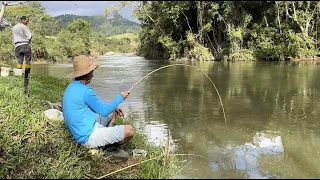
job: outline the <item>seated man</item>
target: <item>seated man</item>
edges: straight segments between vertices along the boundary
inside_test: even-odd
[[[123,115],[121,110],[116,107],[129,96],[129,92],[123,92],[117,95],[115,99],[111,103],[107,104],[103,103],[97,96],[92,88],[88,85],[92,79],[94,70],[99,67],[99,63],[94,62],[92,59],[86,56],[78,56],[74,58],[73,64],[74,70],[68,77],[73,80],[65,90],[63,98],[63,111],[64,121],[67,128],[71,133],[76,142],[88,148],[95,148],[113,144],[122,145],[133,137],[134,133],[133,127],[129,125],[122,125],[114,126],[116,114]],[[106,151],[107,154],[122,158],[126,160],[129,156],[128,153],[118,148],[112,148],[114,151]]]

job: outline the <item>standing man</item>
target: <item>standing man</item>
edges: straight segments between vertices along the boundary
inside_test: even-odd
[[[15,48],[15,55],[18,61],[17,67],[18,69],[22,69],[22,65],[25,57],[26,62],[25,67],[25,76],[24,83],[25,91],[24,91],[26,98],[28,95],[28,90],[29,74],[31,70],[31,47],[30,45],[32,37],[32,34],[27,25],[29,21],[29,17],[23,16],[19,19],[22,20],[12,28],[13,40],[13,41]]]

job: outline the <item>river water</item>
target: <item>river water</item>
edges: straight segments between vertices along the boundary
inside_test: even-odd
[[[224,107],[227,122],[225,122],[218,95],[208,78],[199,71],[188,67],[170,67],[156,72],[143,81],[132,90],[130,96],[119,107],[124,110],[126,119],[133,121],[138,128],[146,134],[150,142],[157,145],[164,145],[169,137],[171,150],[177,153],[193,154],[203,156],[182,156],[181,158],[186,160],[187,165],[176,178],[320,178],[320,120],[319,116],[320,108],[320,65],[314,62],[257,62],[184,62],[199,68],[207,74],[215,84],[220,94]],[[91,85],[101,99],[105,102],[110,102],[120,92],[128,90],[140,79],[151,71],[168,64],[174,64],[167,61],[149,60],[133,55],[128,54],[124,55],[112,55],[98,57],[102,64],[95,72]],[[34,64],[32,70],[32,74],[40,74],[63,77],[72,71],[72,64]]]

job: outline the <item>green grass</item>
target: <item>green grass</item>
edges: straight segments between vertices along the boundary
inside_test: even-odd
[[[55,36],[45,36],[45,38],[53,40],[56,40],[58,38]]]
[[[124,170],[107,177],[108,178],[172,178],[179,168],[179,160],[174,156],[170,156],[168,151],[164,148],[151,146],[147,143],[146,138],[142,133],[136,131],[134,138],[124,147],[131,156],[134,148],[145,149],[149,152],[145,159],[136,159],[130,158],[126,163],[114,163],[99,150],[99,154],[91,155],[90,151],[76,144],[72,139],[70,134],[65,127],[63,122],[49,120],[44,117],[43,113],[48,107],[44,104],[44,100],[48,100],[52,102],[57,102],[61,101],[64,90],[68,83],[65,79],[53,77],[32,75],[30,79],[29,98],[24,98],[23,91],[23,78],[11,76],[7,77],[0,77],[0,174],[0,178],[97,178],[132,164],[141,162],[146,159],[157,158]],[[127,121],[118,119],[117,123],[130,123],[132,120]]]

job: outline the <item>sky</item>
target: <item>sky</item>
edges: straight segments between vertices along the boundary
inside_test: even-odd
[[[65,14],[86,15],[84,16],[100,15],[104,15],[104,12],[105,8],[111,5],[116,5],[120,3],[116,1],[40,1],[42,5],[46,10],[47,13],[53,16],[57,16]],[[123,17],[128,19],[132,21],[139,22],[137,18],[131,17],[133,10],[132,8],[127,7],[125,8],[124,8],[119,12]],[[16,2],[14,1],[9,1],[12,2]],[[75,5],[73,4],[77,4],[77,6]]]

